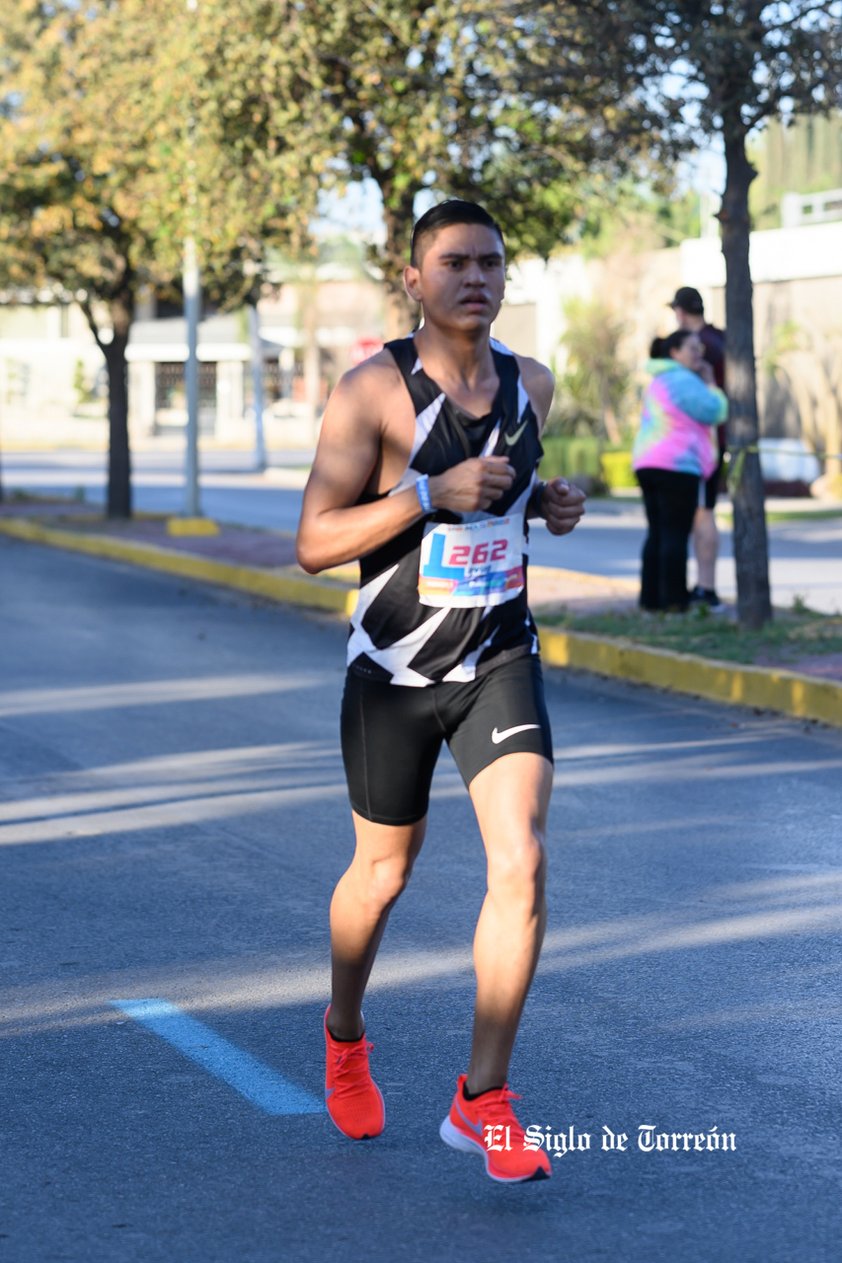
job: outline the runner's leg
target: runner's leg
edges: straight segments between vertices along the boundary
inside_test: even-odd
[[[477,985],[472,1052],[466,1085],[473,1094],[506,1083],[511,1053],[522,1011],[538,960],[546,923],[544,842],[553,771],[550,761],[536,753],[518,752],[497,759],[474,777],[469,787],[487,855],[487,891],[475,932],[474,955]]]
[[[392,907],[405,886],[424,839],[427,817],[413,824],[394,826],[374,823],[353,812],[356,848],[353,860],[335,888],[330,909],[332,968],[332,997],[328,1022],[330,1031],[336,1038],[353,1040],[363,1035],[361,1005],[372,966]]]
[[[407,882],[424,839],[430,786],[443,735],[428,690],[396,686],[347,674],[343,698],[341,728],[343,756],[357,844],[352,862],[337,884],[331,903],[330,916],[333,986],[327,1027],[336,1038],[352,1040],[362,1036],[361,1002],[391,908]]]

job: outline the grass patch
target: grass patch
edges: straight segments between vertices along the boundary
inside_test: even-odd
[[[825,509],[799,510],[772,510],[766,509],[765,517],[767,524],[779,524],[796,521],[819,521],[834,520],[842,518],[842,507],[837,508],[829,507]],[[733,510],[729,508],[716,508],[716,520],[731,526],[733,523]]]
[[[768,511],[766,515],[767,522],[772,524],[796,521],[829,520],[836,520],[842,517],[842,509],[830,509],[795,511]]]
[[[801,659],[822,654],[842,653],[842,616],[825,615],[803,609],[776,612],[774,620],[758,631],[744,630],[734,621],[699,608],[682,615],[648,615],[635,610],[588,614],[573,614],[566,610],[540,621],[563,630],[589,633],[615,638],[621,637],[639,644],[708,658],[751,665],[793,666]]]

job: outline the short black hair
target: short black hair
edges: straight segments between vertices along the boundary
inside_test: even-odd
[[[502,231],[494,218],[480,204],[460,199],[448,199],[425,212],[414,225],[411,239],[410,254],[410,261],[413,266],[417,266],[417,247],[420,239],[445,227],[456,224],[480,224],[493,230],[498,236],[503,247],[504,243]]]
[[[654,359],[665,359],[670,357],[673,350],[680,349],[686,339],[693,335],[694,331],[687,329],[677,329],[665,337],[656,337],[651,344],[650,351],[650,357]]]

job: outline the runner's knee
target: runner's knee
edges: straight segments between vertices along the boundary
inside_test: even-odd
[[[530,915],[543,898],[546,876],[546,857],[543,835],[537,828],[533,828],[494,853],[488,860],[488,890],[492,898],[503,900],[508,908],[520,906]]]
[[[357,878],[360,897],[363,901],[379,913],[394,904],[407,885],[412,869],[412,859],[405,856],[398,856],[357,864]]]

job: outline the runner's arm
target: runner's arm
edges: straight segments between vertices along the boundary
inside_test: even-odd
[[[557,478],[538,484],[530,499],[529,516],[544,519],[551,534],[563,535],[573,530],[585,512],[585,495],[580,488],[570,484],[563,478]],[[550,370],[535,360],[518,357],[523,381],[539,423],[539,432],[543,431],[552,401],[554,390],[554,377]]]
[[[523,384],[538,420],[539,433],[543,432],[551,406],[555,387],[554,375],[548,367],[529,357],[516,356]]]
[[[329,567],[355,560],[388,542],[425,515],[414,484],[397,493],[364,503],[358,503],[380,462],[387,444],[393,441],[384,420],[385,401],[394,396],[394,379],[387,362],[376,357],[342,377],[325,410],[316,456],[304,494],[296,544],[298,562],[306,572],[314,574]],[[464,512],[488,507],[511,485],[514,473],[505,456],[467,459],[442,474],[428,478],[432,507]]]

